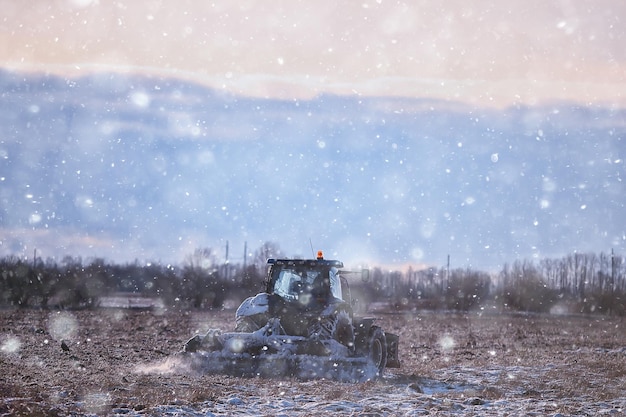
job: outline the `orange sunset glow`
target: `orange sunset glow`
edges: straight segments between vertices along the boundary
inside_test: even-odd
[[[626,102],[626,64],[625,33],[626,3],[618,0],[470,2],[453,0],[448,2],[350,1],[203,2],[182,0],[176,2],[148,1],[68,0],[18,2],[0,1],[4,16],[0,20],[0,66],[17,70],[35,70],[71,76],[93,71],[113,71],[151,73],[193,80],[210,86],[250,96],[287,98],[310,97],[323,93],[376,96],[430,97],[491,106],[505,106],[514,103],[534,104],[554,100],[572,100],[580,103],[623,106]]]

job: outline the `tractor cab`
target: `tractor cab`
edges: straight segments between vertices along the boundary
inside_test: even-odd
[[[311,323],[326,315],[339,309],[346,311],[351,317],[352,313],[350,305],[343,299],[342,281],[339,268],[343,268],[343,263],[336,260],[325,260],[320,250],[317,259],[270,259],[266,262],[269,266],[266,281],[266,292],[268,296],[268,309],[270,316],[279,318],[286,331],[291,334],[302,335],[309,335]]]
[[[266,293],[282,299],[286,302],[298,305],[304,309],[313,309],[317,307],[323,307],[331,303],[343,300],[342,284],[339,269],[344,265],[339,261],[319,259],[314,260],[272,259],[268,260],[269,269],[266,284]]]

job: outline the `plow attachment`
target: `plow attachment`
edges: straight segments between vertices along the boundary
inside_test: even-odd
[[[253,333],[221,333],[216,330],[211,330],[204,336],[195,336],[186,343],[180,357],[189,367],[198,372],[223,374],[242,377],[253,377],[276,378],[292,377],[305,380],[314,379],[328,379],[340,381],[361,382],[373,379],[378,377],[377,368],[365,357],[351,357],[347,348],[333,340],[321,342],[298,336],[276,335],[267,335],[265,328]]]

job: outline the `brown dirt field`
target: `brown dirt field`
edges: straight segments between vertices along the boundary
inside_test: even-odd
[[[626,415],[626,321],[622,318],[535,315],[426,313],[389,314],[379,315],[379,322],[385,330],[399,334],[402,369],[389,371],[383,380],[358,384],[328,381],[269,380],[200,374],[175,370],[175,354],[189,337],[212,328],[233,329],[234,311],[204,311],[103,309],[92,311],[61,311],[9,309],[0,311],[0,415],[62,416],[68,415],[317,415],[322,409],[326,414],[343,415],[515,415],[533,413],[540,415]],[[69,350],[62,349],[62,339]]]

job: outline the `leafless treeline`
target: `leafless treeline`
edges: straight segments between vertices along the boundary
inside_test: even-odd
[[[495,274],[469,269],[432,268],[416,271],[411,269],[406,273],[385,273],[375,270],[373,276],[380,281],[379,287],[398,304],[428,308],[444,308],[466,310],[488,306],[525,311],[546,312],[551,311],[626,315],[626,264],[623,257],[614,254],[574,253],[559,259],[545,259],[538,261],[522,260],[504,265],[501,271]]]
[[[101,258],[95,258],[84,261],[80,258],[66,257],[60,262],[52,259],[43,260],[36,257],[32,260],[11,256],[0,259],[0,306],[38,307],[49,308],[97,308],[103,297],[122,294],[137,294],[144,297],[159,298],[165,305],[172,306],[198,308],[202,307],[211,308],[221,307],[229,297],[242,298],[247,294],[260,288],[262,277],[253,263],[249,265],[218,262],[212,250],[204,247],[187,256],[182,265],[164,265],[157,263],[142,263],[112,264]],[[258,257],[267,252],[267,244],[259,250]]]
[[[364,280],[352,280],[351,285],[354,296],[359,299],[360,308],[366,308],[371,302],[390,302],[398,309],[446,309],[466,311],[476,309],[509,309],[517,311],[587,313],[626,315],[626,264],[622,257],[612,254],[575,253],[559,259],[545,259],[538,261],[523,260],[504,265],[501,271],[495,274],[471,269],[430,268],[425,270],[385,271],[380,268],[372,268]],[[280,248],[274,243],[264,243],[250,258],[250,262],[234,263],[218,261],[211,248],[198,249],[187,257],[181,266],[135,263],[120,265],[108,263],[101,259],[92,259],[85,263],[79,258],[66,257],[60,262],[36,259],[32,261],[11,257],[0,259],[0,306],[35,306],[47,308],[83,308],[96,307],[101,297],[122,292],[139,294],[161,299],[165,305],[198,308],[203,307],[212,308],[222,306],[227,299],[239,300],[262,290],[267,257],[282,257]]]

